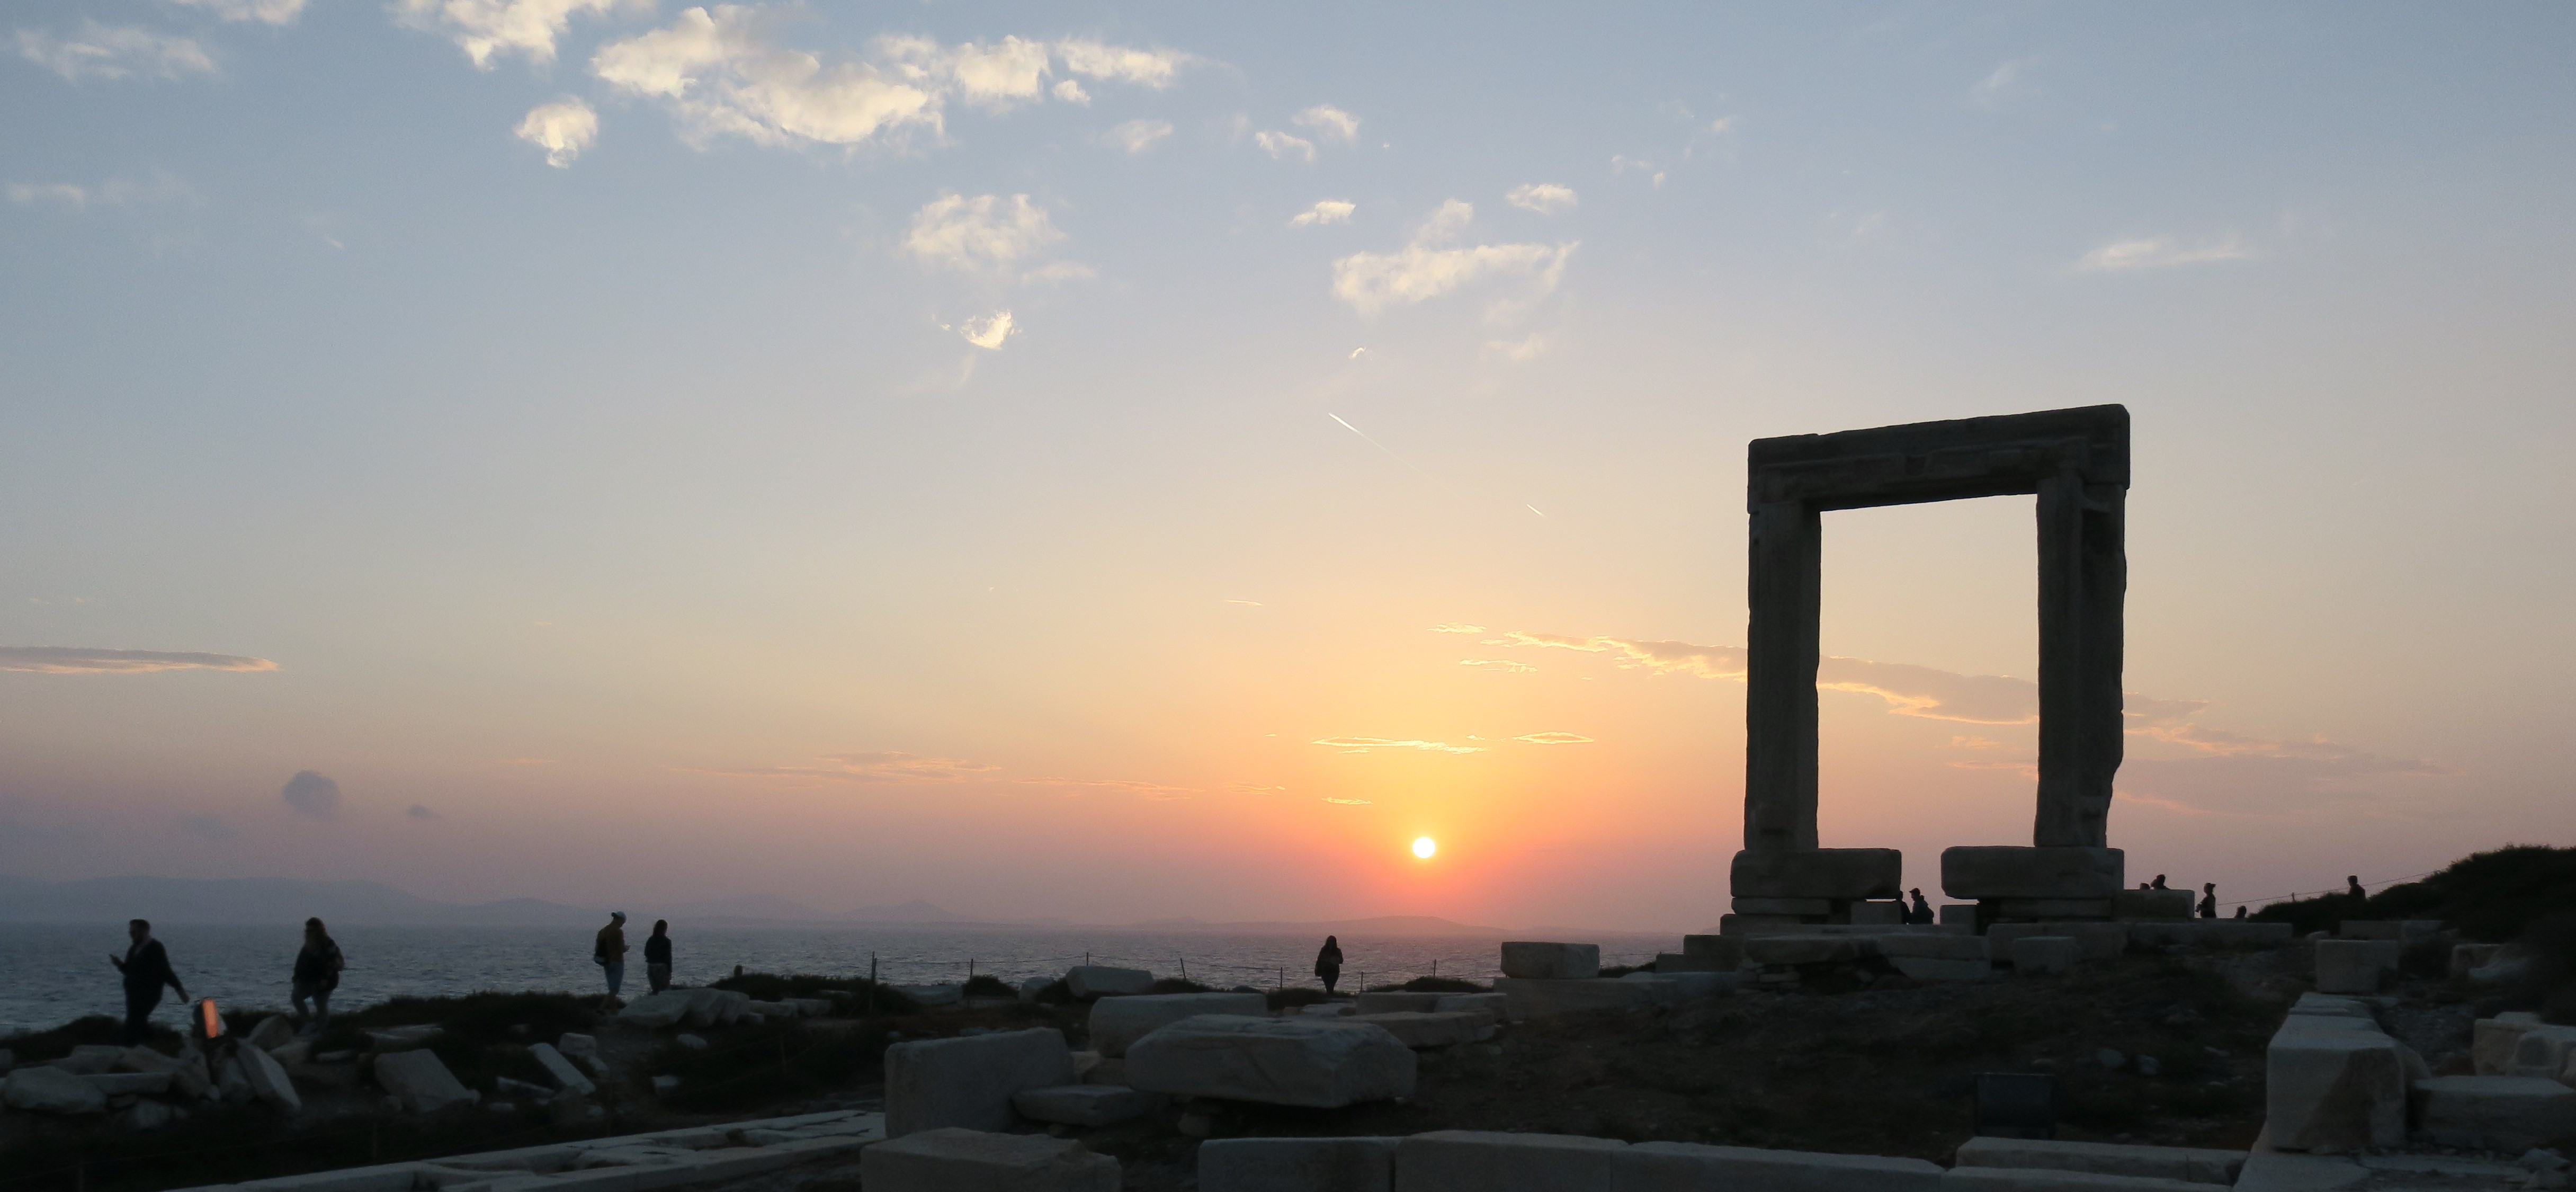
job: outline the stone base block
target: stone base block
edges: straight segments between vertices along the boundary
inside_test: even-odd
[[[2024,974],[2060,974],[2070,971],[2081,956],[2081,943],[2071,937],[2031,935],[2013,939],[2010,948],[2010,957],[2014,971]]]
[[[1399,1039],[1380,1027],[1331,1018],[1278,1018],[1209,1015],[1195,1017],[1159,1029],[1132,1045],[1126,1058],[1128,1084],[1143,1091],[1326,1109],[1413,1094],[1416,1080],[1416,1056]]]
[[[1358,993],[1353,997],[1352,1012],[1359,1015],[1372,1015],[1408,1012],[1429,1012],[1436,1009],[1441,998],[1447,995],[1436,992],[1384,991]],[[1239,1011],[1239,1013],[1260,1014],[1261,1010]]]
[[[1654,971],[1659,975],[1670,975],[1687,972],[1732,972],[1739,965],[1722,963],[1713,957],[1683,953],[1669,953],[1659,953],[1654,965]]]
[[[432,1051],[424,1049],[379,1053],[373,1062],[372,1073],[377,1084],[394,1097],[406,1111],[432,1113],[454,1105],[471,1105],[479,1101],[479,1093],[465,1087]]]
[[[1514,941],[1501,943],[1501,968],[1504,976],[1536,980],[1586,980],[1599,976],[1599,946],[1595,944]]]
[[[1163,1107],[1165,1097],[1122,1086],[1083,1084],[1030,1090],[1014,1095],[1012,1103],[1019,1115],[1032,1121],[1086,1127],[1098,1127],[1142,1117]]]
[[[2518,1152],[2576,1136],[2576,1091],[2552,1079],[2506,1076],[2453,1076],[2417,1080],[2412,1093],[2421,1130],[2440,1145]]]
[[[1069,969],[1064,978],[1070,994],[1080,1000],[1113,995],[1141,995],[1149,993],[1154,980],[1150,971],[1104,966],[1083,965]]]
[[[1832,911],[1832,900],[1824,898],[1772,898],[1739,896],[1731,899],[1732,911],[1742,915],[1810,917],[1820,920]]]
[[[861,1152],[861,1182],[869,1192],[1117,1192],[1122,1183],[1121,1167],[1114,1157],[1092,1153],[1077,1141],[1039,1136],[988,1133],[958,1128],[940,1128],[878,1143]]]
[[[2301,994],[2287,1012],[2292,1015],[2316,1015],[2358,1018],[2376,1022],[2375,1016],[2368,1002],[2355,998],[2310,992]]]
[[[1766,966],[1789,966],[1826,963],[1852,963],[1867,955],[1875,955],[1877,936],[1862,934],[1806,934],[1802,935],[1772,935],[1748,937],[1745,944],[1746,959],[1751,963]]]
[[[2203,1185],[2233,1186],[2248,1153],[2226,1150],[2064,1141],[1975,1137],[1958,1147],[1954,1168],[2014,1168],[2179,1181]]]
[[[1496,1029],[1491,1017],[1481,1012],[1402,1011],[1390,1013],[1362,1014],[1336,1020],[1341,1023],[1368,1023],[1387,1031],[1408,1047],[1418,1049],[1481,1041],[1492,1038]]]
[[[2571,1057],[2576,1057],[2576,1027],[2545,1025],[2526,1031],[2516,1045],[2504,1075],[2518,1077],[2534,1077],[2555,1080],[2566,1070]]]
[[[2523,1035],[2544,1025],[2535,1012],[2507,1011],[2488,1019],[2474,1021],[2471,1053],[2476,1075],[2505,1075]]]
[[[2189,920],[2194,912],[2197,900],[2193,891],[2182,889],[2156,890],[2123,889],[2114,894],[2111,901],[2113,917],[2122,920]]]
[[[1521,1192],[1589,1192],[1613,1187],[1615,1156],[1628,1145],[1619,1140],[1584,1136],[1445,1130],[1412,1135],[1402,1140],[1395,1155],[1395,1192],[1462,1192],[1469,1189],[1511,1189]]]
[[[1394,1185],[1394,1158],[1402,1137],[1368,1137],[1360,1138],[1250,1138],[1214,1139],[1199,1144],[1197,1173],[1199,1192],[1392,1192]]]
[[[1940,905],[1936,911],[1938,925],[1947,928],[1963,927],[1971,931],[1975,929],[1978,909],[1975,903],[1951,903]]]
[[[1919,958],[1988,963],[1991,959],[1990,945],[1994,942],[1988,937],[1950,933],[1923,932],[1875,937],[1878,953],[1889,958]]]
[[[2177,944],[2202,948],[2258,948],[2279,947],[2290,942],[2293,934],[2290,923],[2227,919],[2194,919],[2185,921],[2144,921],[2123,923],[2131,939],[2142,944],[2155,945]]]
[[[1943,1192],[2213,1192],[2219,1185],[2170,1179],[2023,1168],[1987,1167],[1955,1167],[1943,1178]]]
[[[1508,996],[1500,993],[1451,993],[1438,995],[1438,999],[1432,1008],[1435,1012],[1465,1012],[1485,1015],[1489,1022],[1499,1025],[1509,1019]]]
[[[1966,960],[1908,956],[1890,958],[1890,962],[1901,974],[1919,981],[1942,982],[1981,981],[1991,979],[1996,975],[1992,964],[1985,960]]]
[[[1795,933],[1809,930],[1816,925],[1801,917],[1728,914],[1721,917],[1719,931],[1722,937],[1741,937],[1764,934]]]
[[[2289,1015],[2268,1044],[2265,1088],[2267,1131],[2275,1148],[2301,1151],[2328,1148],[2345,1151],[2398,1146],[2405,1140],[2407,1104],[2407,1068],[2399,1045],[2369,1020],[2329,1015]]]
[[[1658,982],[1669,985],[1679,1001],[1721,996],[1733,993],[1745,985],[1748,974],[1739,970],[1728,972],[1681,972],[1657,975]]]
[[[1905,922],[1906,904],[1900,901],[1857,901],[1848,905],[1848,922],[1855,925],[1901,925]]]
[[[1850,900],[1895,898],[1900,893],[1902,853],[1894,849],[1816,849],[1802,850],[1739,851],[1731,865],[1731,894],[1738,898],[1773,898]]]
[[[1693,934],[1683,936],[1683,954],[1707,958],[1730,966],[1740,961],[1740,943],[1731,937],[1723,934]]]
[[[1568,1013],[1630,1009],[1654,1003],[1657,991],[1645,983],[1616,980],[1538,980],[1504,977],[1494,981],[1494,991],[1505,995],[1512,1020],[1523,1021]]]
[[[1779,1190],[1786,1192],[1937,1192],[1943,1185],[1944,1169],[1924,1160],[1863,1155],[1833,1154],[1671,1142],[1648,1142],[1629,1146],[1615,1159],[1618,1192],[1705,1192],[1712,1189]],[[1514,1187],[1519,1185],[1493,1184],[1485,1187]]]
[[[1199,993],[1105,997],[1093,1003],[1088,1015],[1088,1032],[1093,1049],[1109,1058],[1123,1057],[1133,1042],[1161,1026],[1201,1014],[1267,1015],[1267,999],[1260,993],[1207,992]]]
[[[2037,936],[2052,936],[2077,940],[2081,959],[2095,961],[2116,959],[2125,953],[2130,939],[2129,925],[2109,922],[2039,922],[2035,923],[2001,923],[1990,926],[1986,935],[1996,957],[2010,956],[2013,939]]]
[[[1014,1116],[1013,1097],[1023,1091],[1073,1084],[1073,1060],[1063,1035],[1050,1027],[973,1036],[896,1043],[884,1052],[886,1133],[889,1139],[947,1127],[989,1131],[1009,1128]]]
[[[2078,847],[1964,846],[1944,850],[1941,863],[1942,887],[1950,897],[1963,899],[2110,899],[2125,886],[2124,852],[2118,849]]]
[[[2107,921],[2112,919],[2112,902],[2108,899],[2030,899],[2009,898],[1993,900],[1995,918],[1999,920],[2028,922],[2049,920],[2060,921],[2074,920]]]
[[[2317,941],[2313,955],[2318,991],[2336,994],[2366,994],[2376,992],[2384,980],[2395,973],[2401,945],[2394,941],[2330,939]]]

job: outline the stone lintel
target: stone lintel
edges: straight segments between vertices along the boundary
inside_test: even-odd
[[[1941,863],[1942,887],[1950,897],[1966,899],[2062,899],[2111,900],[2124,887],[2124,853],[2120,849],[2078,846],[1959,846],[1944,850]]]
[[[1731,865],[1731,892],[1736,898],[1857,900],[1896,898],[1901,888],[1902,856],[1898,849],[1806,849],[1739,851]]]

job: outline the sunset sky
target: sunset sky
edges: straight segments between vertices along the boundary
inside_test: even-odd
[[[1471,922],[1700,930],[1722,914],[1741,825],[1746,441],[1757,437],[2117,401],[2133,412],[2126,762],[2108,829],[2131,871],[2247,898],[2410,875],[2505,841],[2575,844],[2576,518],[2576,10],[2562,4],[1532,6],[740,4],[634,0],[22,0],[0,18],[0,872],[371,878],[437,898],[629,903],[773,893],[831,911],[921,897],[961,913],[1106,921],[1436,914]],[[2032,507],[2024,497],[1830,514],[1826,522],[1823,843],[1897,848],[1934,900],[1943,846],[2030,842],[2035,644]]]

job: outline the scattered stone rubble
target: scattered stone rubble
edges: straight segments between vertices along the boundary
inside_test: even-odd
[[[884,1138],[881,1114],[832,1112],[560,1143],[510,1150],[187,1189],[182,1192],[406,1192],[429,1188],[440,1192],[655,1192],[725,1183],[794,1166],[846,1156]]]

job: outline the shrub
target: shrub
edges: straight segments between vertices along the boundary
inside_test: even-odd
[[[2494,942],[2517,939],[2537,918],[2576,903],[2576,849],[2531,845],[2509,845],[2504,848],[2472,854],[2420,880],[2391,886],[2363,900],[2340,894],[2305,901],[2273,903],[2252,914],[2254,919],[2291,923],[2298,934],[2333,928],[2345,919],[2440,918],[2471,939]]]

